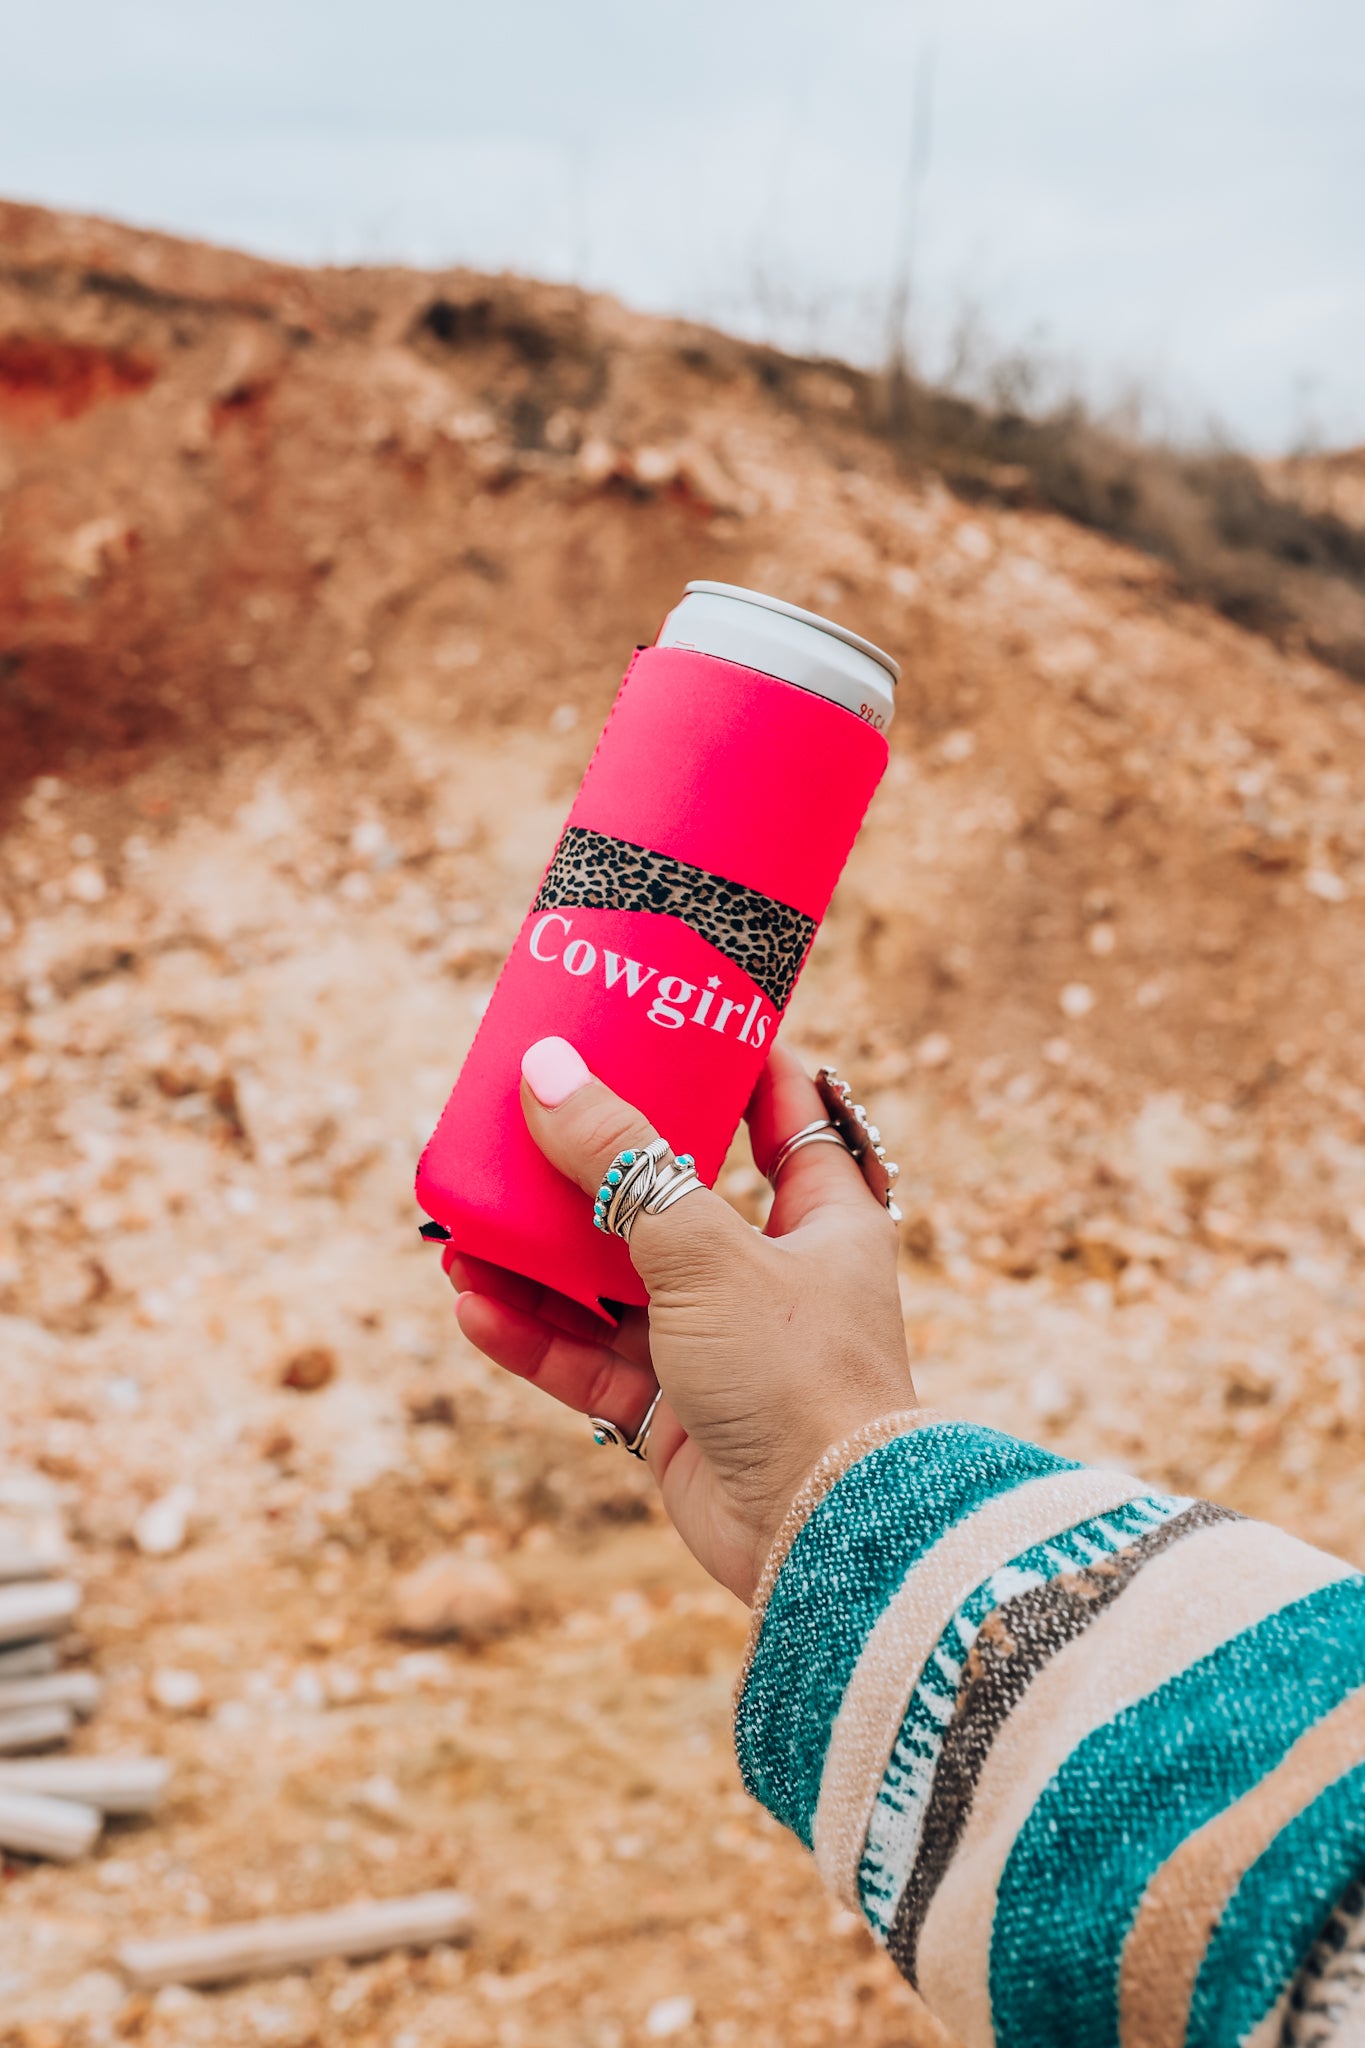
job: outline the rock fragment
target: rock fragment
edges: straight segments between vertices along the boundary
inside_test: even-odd
[[[278,1974],[335,1956],[356,1958],[381,1954],[398,1947],[423,1947],[468,1939],[474,1923],[474,1906],[466,1895],[452,1891],[434,1891],[410,1897],[357,1903],[330,1911],[286,1916],[224,1926],[162,1940],[129,1942],[119,1950],[119,1962],[133,1984],[143,1988],[171,1985],[209,1984]]]
[[[156,1810],[171,1776],[171,1763],[157,1757],[56,1756],[50,1758],[0,1759],[0,1789],[36,1794],[93,1807],[106,1813],[141,1814]]]
[[[47,1675],[57,1669],[58,1663],[57,1647],[50,1637],[31,1642],[20,1643],[12,1647],[0,1650],[0,1684],[12,1679]]]
[[[195,1503],[195,1492],[191,1486],[182,1483],[174,1486],[153,1502],[138,1516],[133,1532],[135,1545],[142,1556],[163,1557],[174,1555],[184,1547],[188,1536],[190,1520]]]
[[[0,1644],[19,1643],[60,1633],[74,1615],[80,1603],[80,1588],[68,1579],[18,1584],[0,1588]]]
[[[103,1688],[94,1673],[80,1669],[0,1679],[0,1715],[40,1708],[67,1707],[79,1718],[89,1718],[99,1707]]]
[[[650,2008],[646,2016],[644,2031],[649,2039],[672,2038],[686,2031],[692,2024],[696,2015],[695,2001],[687,1995],[678,1995],[656,2001]]]
[[[205,1702],[202,1682],[195,1672],[177,1667],[159,1667],[151,1675],[147,1689],[153,1702],[164,1711],[174,1714],[190,1714],[199,1711]]]
[[[1346,901],[1350,894],[1349,886],[1342,876],[1330,869],[1323,867],[1313,867],[1304,874],[1304,887],[1307,892],[1323,903],[1338,904]]]
[[[334,1353],[324,1345],[312,1345],[295,1352],[285,1363],[280,1372],[280,1384],[296,1391],[315,1392],[328,1385],[336,1377],[337,1365]]]
[[[65,1799],[0,1787],[0,1843],[5,1849],[65,1862],[73,1861],[89,1851],[101,1831],[104,1817],[96,1808]]]
[[[506,1574],[492,1561],[446,1552],[432,1558],[399,1580],[394,1592],[394,1614],[397,1627],[403,1633],[433,1640],[453,1636],[485,1636],[505,1630],[515,1620],[520,1604],[516,1591]]]
[[[50,1705],[0,1713],[0,1755],[8,1756],[46,1748],[66,1741],[72,1732],[75,1717],[71,1709],[63,1705]]]

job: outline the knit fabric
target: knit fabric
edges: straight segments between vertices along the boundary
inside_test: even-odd
[[[1365,1886],[1357,1882],[1348,1887],[1318,1938],[1285,2003],[1281,2034],[1274,2048],[1365,2048]]]
[[[792,1509],[765,1573],[736,1705],[736,1750],[746,1786],[809,1846],[834,1892],[863,1912],[876,1938],[965,2048],[1346,2048],[1365,2043],[1365,1711],[1365,1579],[1335,1559],[1212,1504],[1156,1493],[1122,1474],[1090,1470],[998,1432],[919,1412],[889,1419],[825,1454]]]

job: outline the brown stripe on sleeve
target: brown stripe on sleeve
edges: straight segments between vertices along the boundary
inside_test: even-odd
[[[983,1625],[969,1657],[954,1716],[947,1728],[925,1815],[919,1851],[896,1909],[887,1941],[888,1951],[909,1982],[916,1983],[919,1938],[932,1898],[954,1854],[971,1809],[976,1783],[1000,1729],[1042,1668],[1116,1600],[1150,1560],[1195,1531],[1235,1517],[1229,1509],[1199,1501],[1114,1556],[1074,1574],[1063,1575],[1002,1605]]]
[[[1146,1491],[1139,1480],[1086,1466],[1041,1475],[987,1501],[974,1513],[948,1530],[919,1562],[878,1619],[852,1677],[832,1730],[813,1830],[816,1861],[829,1887],[851,1908],[860,1909],[859,1867],[876,1798],[898,1739],[910,1695],[956,1608],[979,1584],[1014,1557],[1088,1519],[1114,1510]]]
[[[1297,1814],[1340,1776],[1365,1759],[1365,1687],[1350,1694],[1294,1743],[1277,1766],[1237,1801],[1186,1838],[1152,1877],[1125,1942],[1120,1969],[1120,2033],[1124,2048],[1182,2048],[1196,1980],[1209,1939],[1243,1875]]]
[[[965,1830],[930,1906],[920,1937],[918,1963],[921,1988],[928,2002],[964,2042],[987,2043],[993,2039],[989,1986],[989,1957],[999,1884],[1015,1842],[1048,1782],[1088,1735],[1270,1613],[1351,1574],[1351,1567],[1262,1523],[1232,1519],[1197,1531],[1145,1567],[1122,1596],[1043,1668],[1000,1730],[976,1784]]]

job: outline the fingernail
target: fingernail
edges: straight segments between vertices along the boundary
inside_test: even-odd
[[[521,1074],[538,1102],[549,1109],[558,1107],[592,1078],[590,1071],[576,1049],[563,1037],[551,1036],[536,1042],[524,1053]]]

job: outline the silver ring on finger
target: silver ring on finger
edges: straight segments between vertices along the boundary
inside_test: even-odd
[[[846,1141],[832,1120],[824,1118],[805,1126],[783,1142],[773,1156],[766,1173],[769,1183],[776,1189],[780,1174],[791,1157],[809,1145],[820,1143],[833,1143],[851,1151]]]
[[[644,1417],[633,1436],[605,1418],[589,1416],[594,1443],[600,1447],[619,1447],[638,1460],[645,1461],[647,1442],[657,1409],[662,1398],[662,1388],[657,1388]]]
[[[641,1213],[660,1214],[685,1195],[705,1185],[696,1172],[695,1159],[689,1152],[674,1155],[667,1141],[658,1138],[645,1147],[628,1148],[616,1154],[605,1173],[594,1202],[594,1222],[597,1227],[629,1244],[632,1230]]]
[[[696,1171],[694,1158],[691,1154],[681,1153],[661,1168],[654,1185],[643,1201],[639,1213],[657,1215],[665,1212],[690,1193],[702,1189],[705,1185]]]
[[[628,1241],[630,1230],[642,1204],[654,1187],[661,1161],[672,1154],[666,1140],[659,1138],[644,1146],[626,1148],[616,1154],[606,1170],[594,1200],[594,1223],[597,1228]]]

